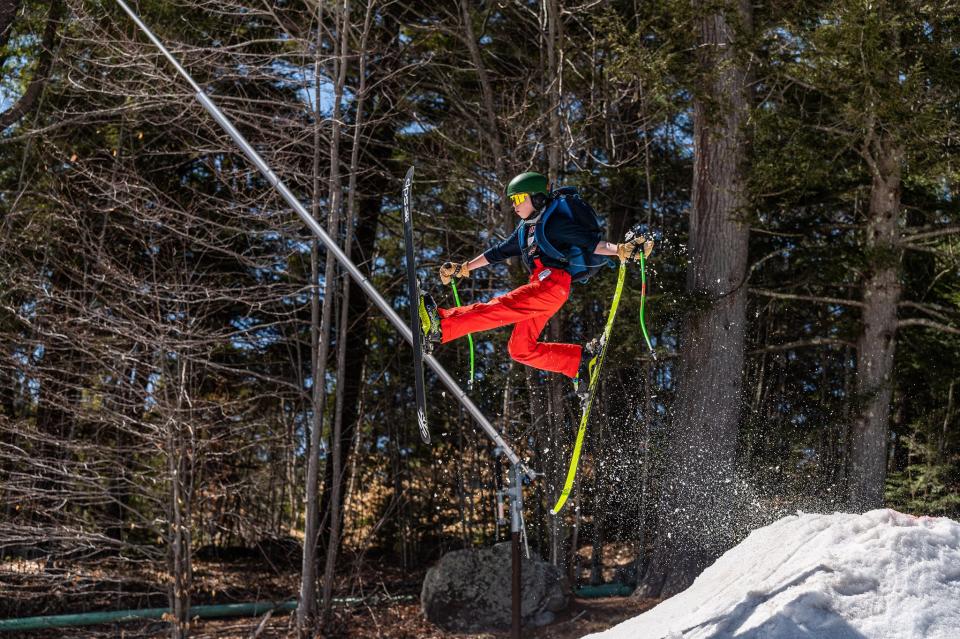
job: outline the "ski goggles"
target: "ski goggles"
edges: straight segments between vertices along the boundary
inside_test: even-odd
[[[529,195],[528,193],[521,193],[517,194],[511,195],[509,197],[515,206],[518,206],[528,199]]]

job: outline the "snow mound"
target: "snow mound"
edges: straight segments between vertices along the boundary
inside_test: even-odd
[[[755,531],[704,571],[688,589],[644,613],[590,638],[596,639],[960,639],[960,523],[944,518],[915,517],[887,509],[870,511],[862,515],[837,513],[831,515],[798,513]]]

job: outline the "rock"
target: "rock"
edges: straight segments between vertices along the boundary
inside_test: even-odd
[[[477,633],[508,629],[511,624],[511,543],[506,541],[489,548],[454,551],[446,554],[426,573],[421,594],[421,604],[426,619],[447,631]],[[567,608],[571,589],[561,570],[535,557],[522,559],[521,577],[522,581],[521,620],[524,627],[534,627],[551,623],[557,613]]]

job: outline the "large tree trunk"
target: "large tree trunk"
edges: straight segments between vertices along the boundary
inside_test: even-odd
[[[704,84],[694,100],[694,176],[690,230],[690,260],[687,287],[690,298],[703,301],[685,320],[676,394],[660,508],[660,532],[657,548],[640,590],[646,596],[667,596],[686,588],[694,578],[729,546],[733,526],[731,495],[741,398],[744,349],[746,292],[742,285],[746,274],[749,228],[737,220],[746,202],[744,172],[746,139],[743,129],[750,108],[747,68],[735,51],[733,25],[737,22],[745,30],[751,23],[751,6],[742,0],[701,18],[699,26]]]
[[[878,142],[865,152],[873,175],[866,233],[867,268],[863,291],[863,310],[862,331],[857,342],[857,373],[856,384],[859,412],[852,425],[849,470],[849,507],[855,511],[865,511],[882,506],[884,485],[897,319],[897,305],[902,291],[898,276],[899,264],[897,220],[899,216],[901,188],[901,152],[889,144]]]

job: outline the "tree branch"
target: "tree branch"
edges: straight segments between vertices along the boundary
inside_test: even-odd
[[[918,326],[926,328],[930,328],[945,333],[960,335],[960,329],[927,319],[919,318],[909,318],[898,321],[897,326],[898,330],[907,327],[914,326]]]
[[[41,94],[51,70],[53,58],[53,49],[56,42],[57,30],[63,10],[62,0],[54,0],[50,8],[39,57],[34,75],[24,94],[8,109],[0,115],[0,131],[6,129],[21,119],[26,113],[30,111]]]
[[[942,255],[946,252],[943,249],[917,245],[910,243],[904,243],[902,242],[898,245],[905,250],[919,252],[923,252],[935,255]]]
[[[0,0],[0,46],[4,46],[9,38],[12,24],[19,9],[20,5],[20,0]]]
[[[925,303],[921,303],[910,301],[900,301],[897,306],[904,307],[915,308],[928,315],[946,322],[952,321],[947,314],[956,313],[957,310],[933,304]]]
[[[829,304],[837,304],[846,306],[863,307],[863,303],[859,301],[839,298],[781,293],[764,289],[749,288],[748,291],[754,294],[779,299],[784,299],[815,302]]]
[[[787,350],[791,350],[803,347],[828,345],[845,346],[852,347],[856,345],[849,341],[831,338],[812,338],[807,340],[799,340],[782,344],[772,345],[749,351],[751,355]]]
[[[0,68],[2,68],[10,54],[9,50],[5,50],[4,48],[8,41],[12,32],[12,24],[19,10],[21,0],[0,0]]]
[[[919,240],[931,238],[949,234],[960,233],[960,225],[952,225],[948,226],[943,226],[929,231],[924,229],[931,227],[925,227],[914,232],[906,231],[905,233],[907,242],[911,242]]]

